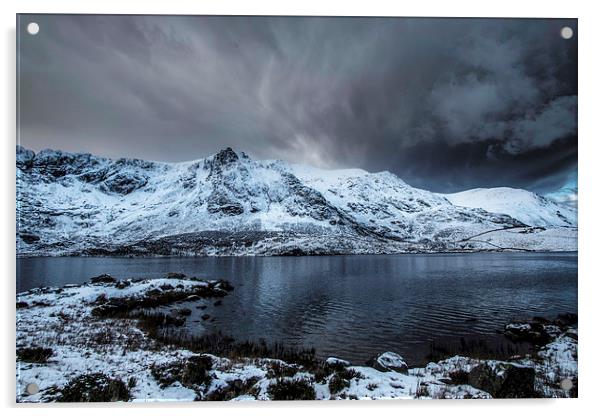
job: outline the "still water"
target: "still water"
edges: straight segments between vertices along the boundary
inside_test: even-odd
[[[236,289],[218,306],[211,306],[203,312],[215,319],[205,322],[198,319],[198,309],[188,320],[187,327],[191,332],[220,331],[237,339],[278,341],[290,346],[314,347],[320,357],[337,356],[360,364],[376,354],[389,350],[399,353],[411,363],[423,361],[432,342],[463,338],[502,339],[495,331],[511,320],[536,316],[554,318],[558,313],[577,312],[577,253],[475,253],[471,254],[361,256],[174,258],[17,258],[17,292],[40,286],[57,286],[88,281],[91,276],[108,273],[118,278],[161,277],[167,272],[174,271],[209,279],[222,278],[232,282]]]

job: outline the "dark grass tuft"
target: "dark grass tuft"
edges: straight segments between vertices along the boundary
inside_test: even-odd
[[[180,316],[159,312],[140,311],[136,313],[130,314],[130,317],[138,320],[138,326],[144,330],[154,330],[157,328],[171,325],[177,327],[183,326],[187,320],[184,316]]]
[[[29,348],[20,348],[16,351],[18,359],[21,361],[33,363],[46,363],[53,353],[53,350],[50,348],[36,347],[31,347]]]
[[[273,378],[292,377],[298,372],[298,368],[294,366],[286,364],[286,363],[278,361],[270,362],[265,366],[268,368],[267,374],[267,378]]]
[[[269,385],[267,392],[272,400],[316,400],[316,393],[310,381],[303,379],[296,380],[284,379],[278,379],[276,383]]]
[[[79,376],[72,380],[61,390],[57,399],[58,402],[104,402],[127,401],[131,399],[130,393],[128,388],[122,380],[110,378],[101,373],[94,373]]]
[[[261,379],[258,377],[252,377],[243,381],[238,379],[227,382],[226,386],[220,388],[205,396],[205,400],[210,401],[229,401],[239,396],[248,394],[256,397],[259,391],[259,389],[254,385]]]
[[[465,371],[461,370],[456,371],[452,372],[449,373],[449,377],[451,384],[458,385],[464,385],[469,384],[469,373]]]
[[[329,381],[328,385],[330,393],[333,394],[337,393],[346,388],[350,386],[350,381],[355,378],[362,379],[365,377],[360,373],[355,370],[343,368],[344,369],[338,369],[332,376]]]
[[[200,336],[191,336],[178,331],[171,330],[163,327],[148,325],[148,322],[143,322],[142,327],[152,338],[164,344],[184,348],[197,353],[209,353],[224,357],[235,359],[242,358],[266,358],[279,359],[288,363],[301,365],[309,369],[319,366],[315,354],[315,349],[306,349],[289,347],[277,342],[269,344],[264,340],[254,341],[237,341],[233,338],[219,332]]]
[[[346,388],[350,386],[350,381],[341,377],[338,373],[334,373],[330,379],[328,384],[329,390],[331,394],[335,394]]]
[[[161,387],[165,388],[177,381],[184,386],[192,388],[208,385],[211,381],[211,376],[208,372],[212,369],[213,363],[211,357],[205,356],[194,356],[179,362],[150,367],[151,373]]]

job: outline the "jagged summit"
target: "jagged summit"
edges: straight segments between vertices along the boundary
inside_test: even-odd
[[[238,154],[234,151],[233,151],[231,147],[227,147],[226,149],[221,150],[212,157],[210,158],[214,163],[222,165],[226,165],[230,164],[239,160]]]
[[[461,206],[445,196],[412,187],[390,172],[370,173],[360,169],[325,170],[273,160],[251,160],[243,153],[226,148],[209,157],[190,162],[174,163],[153,162],[126,158],[113,160],[88,154],[46,150],[37,154],[18,145],[16,157],[17,170],[18,250],[20,255],[63,254],[129,254],[228,255],[396,253],[410,251],[444,251],[498,249],[573,249],[575,231],[550,231],[557,224],[549,223],[532,232],[518,233],[534,224],[524,219],[513,216],[508,207],[491,212],[482,206]],[[542,203],[533,209],[545,210],[555,206]],[[538,219],[551,218],[542,212]]]
[[[237,162],[241,159],[248,159],[248,157],[243,153],[239,156],[230,146],[225,149],[221,150],[217,153],[205,159],[204,168],[210,170],[211,173],[218,173]]]

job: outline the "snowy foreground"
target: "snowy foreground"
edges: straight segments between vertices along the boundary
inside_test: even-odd
[[[537,397],[575,397],[577,392],[577,342],[576,317],[569,316],[550,322],[542,320],[505,326],[506,335],[517,340],[528,340],[539,346],[532,356],[514,357],[508,361],[485,360],[456,356],[418,368],[409,368],[400,356],[392,352],[385,352],[371,362],[370,366],[355,366],[341,359],[330,358],[324,362],[288,363],[278,359],[237,356],[224,359],[212,354],[200,354],[155,338],[148,326],[141,325],[142,314],[131,316],[142,308],[164,311],[162,323],[178,324],[189,314],[184,307],[195,301],[198,306],[227,295],[232,288],[225,281],[204,281],[173,274],[163,279],[131,281],[118,281],[107,275],[100,276],[92,283],[54,288],[34,289],[17,295],[17,402],[73,401],[139,401],[358,399]],[[36,383],[41,390],[32,396],[25,393],[28,383]],[[567,379],[574,385],[570,391],[560,388],[560,382]]]

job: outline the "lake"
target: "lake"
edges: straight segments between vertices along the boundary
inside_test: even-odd
[[[218,330],[237,339],[278,341],[290,346],[315,347],[319,357],[336,356],[360,364],[377,354],[389,350],[401,354],[412,364],[423,362],[433,343],[456,342],[462,337],[482,340],[503,347],[505,340],[496,331],[512,320],[537,316],[552,318],[561,313],[577,313],[577,253],[472,253],[468,254],[426,254],[306,257],[98,258],[73,257],[17,259],[17,292],[41,286],[61,286],[68,283],[82,283],[99,274],[108,273],[118,278],[159,277],[171,271],[209,279],[223,278],[232,282],[236,289],[218,307],[211,304],[203,311],[194,308],[186,327],[192,334]],[[204,322],[198,318],[201,313],[210,315],[214,319]]]

